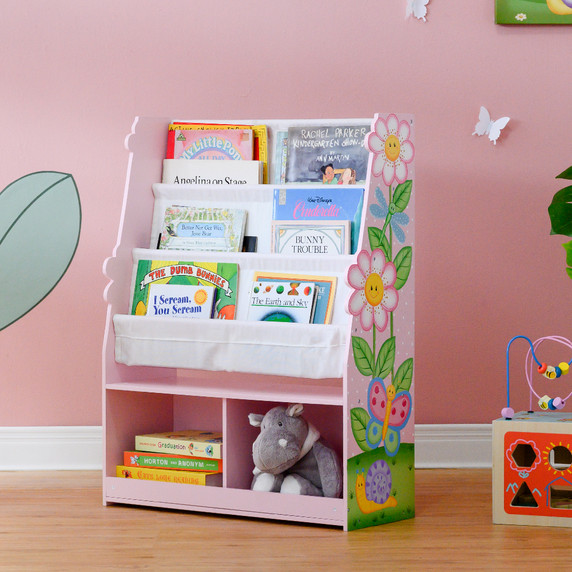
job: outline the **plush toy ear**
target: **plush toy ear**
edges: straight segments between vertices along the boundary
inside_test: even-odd
[[[302,404],[294,404],[287,407],[286,413],[288,416],[295,417],[299,417],[302,413],[304,408]]]
[[[248,416],[250,424],[256,427],[260,427],[261,424],[264,417],[263,415],[259,414],[250,413]]]

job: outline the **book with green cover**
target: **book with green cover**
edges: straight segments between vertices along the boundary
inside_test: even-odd
[[[159,453],[150,453],[139,451],[125,451],[123,465],[133,467],[142,467],[205,472],[222,472],[222,459],[193,457],[184,456]]]
[[[135,315],[146,315],[149,304],[149,294],[150,286],[154,284],[162,284],[203,285],[216,287],[216,296],[214,317],[221,319],[234,319],[235,314],[238,276],[238,265],[234,263],[216,262],[165,261],[157,260],[139,260],[135,272],[135,281],[131,313]]]

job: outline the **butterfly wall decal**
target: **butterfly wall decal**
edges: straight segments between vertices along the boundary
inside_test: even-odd
[[[407,391],[401,391],[397,392],[395,387],[392,383],[386,388],[381,378],[373,378],[369,386],[368,393],[368,409],[371,417],[366,428],[366,441],[369,447],[373,449],[378,447],[383,443],[387,455],[391,457],[395,456],[399,448],[400,442],[400,432],[406,425],[411,414],[412,402],[411,394]]]
[[[407,0],[406,13],[407,18],[412,16],[418,19],[422,19],[425,23],[427,12],[427,6],[430,0]]]
[[[491,120],[490,114],[485,107],[481,106],[479,114],[479,120],[476,125],[473,135],[481,136],[486,134],[490,140],[496,145],[496,142],[501,133],[501,131],[508,123],[510,119],[509,117],[502,117],[494,121]]]

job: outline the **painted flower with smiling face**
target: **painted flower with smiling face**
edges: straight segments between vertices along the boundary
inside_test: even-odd
[[[398,183],[402,183],[407,179],[408,171],[407,165],[414,159],[414,147],[410,139],[410,127],[406,121],[399,121],[396,115],[390,114],[386,121],[378,117],[374,126],[374,130],[368,135],[367,146],[374,155],[372,170],[374,176],[382,175],[385,185],[390,186],[395,179]]]
[[[369,331],[374,324],[378,331],[383,331],[387,326],[389,313],[395,310],[398,304],[398,293],[394,286],[397,275],[395,265],[391,262],[387,262],[382,250],[376,249],[370,255],[366,250],[362,250],[357,257],[357,263],[350,266],[347,277],[349,283],[354,289],[348,303],[348,310],[352,315],[360,317],[360,324],[364,330]]]

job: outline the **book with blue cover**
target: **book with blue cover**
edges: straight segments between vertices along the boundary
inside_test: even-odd
[[[285,221],[290,220],[302,222],[316,222],[321,220],[330,221],[340,221],[349,220],[351,224],[351,253],[355,253],[358,243],[363,203],[364,189],[359,187],[299,187],[275,188],[273,199],[273,221]]]

